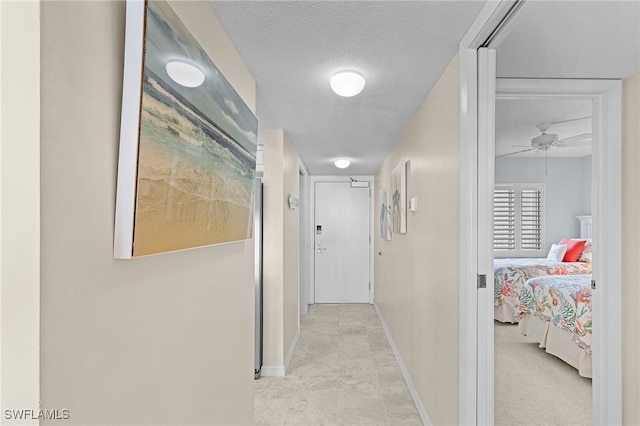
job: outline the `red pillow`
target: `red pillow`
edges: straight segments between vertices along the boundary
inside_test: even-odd
[[[563,245],[567,245],[567,250],[563,259],[563,262],[576,262],[586,243],[586,240],[581,240],[563,239],[557,244]]]

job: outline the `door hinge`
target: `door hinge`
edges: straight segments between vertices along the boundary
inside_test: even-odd
[[[597,280],[593,279],[591,281],[591,289],[594,290],[596,289],[596,281]]]
[[[371,288],[371,282],[369,282],[369,291]]]
[[[477,277],[477,287],[478,289],[482,289],[486,288],[486,275],[482,274],[478,274]]]

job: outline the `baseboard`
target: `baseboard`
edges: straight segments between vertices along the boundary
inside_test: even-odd
[[[299,337],[299,329],[292,341],[283,365],[279,366],[262,366],[261,371],[261,376],[270,377],[284,377],[294,351]]]
[[[296,334],[293,339],[291,344],[284,362],[284,366],[285,374],[293,354],[299,338],[300,332],[299,328]]]
[[[262,366],[261,371],[261,376],[266,377],[284,377],[285,375],[285,367],[283,366]]]
[[[418,412],[424,425],[431,426],[432,424],[426,410],[421,401],[399,352],[395,344],[384,319],[375,301],[373,304],[386,336],[400,368],[409,391],[413,399]]]

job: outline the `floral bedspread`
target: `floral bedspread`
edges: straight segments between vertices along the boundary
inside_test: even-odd
[[[568,275],[591,274],[592,266],[591,262],[556,262],[548,260],[545,258],[505,258],[501,259],[494,259],[494,308],[498,308],[504,305],[514,308],[514,317],[513,322],[517,322],[519,318],[516,311],[519,303],[518,299],[523,288],[527,280],[540,276],[557,275]]]
[[[592,327],[591,286],[591,275],[567,275],[565,276],[553,276],[539,277],[528,280],[523,288],[520,296],[519,315],[528,314],[533,314],[544,320],[551,321],[554,325],[572,334],[574,342],[591,355]]]

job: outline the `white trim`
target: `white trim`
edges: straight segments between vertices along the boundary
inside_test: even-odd
[[[459,77],[460,81],[460,175],[459,278],[459,376],[458,381],[459,391],[459,411],[458,423],[466,425],[491,423],[486,419],[478,418],[478,331],[478,297],[485,301],[484,290],[477,290],[478,221],[477,201],[478,141],[478,73],[477,50],[489,37],[508,14],[515,2],[506,0],[492,1],[486,3],[460,43],[459,47],[460,63]],[[486,360],[493,362],[493,356]]]
[[[394,342],[390,332],[382,315],[376,303],[374,301],[373,305],[380,321],[385,334],[403,375],[407,387],[413,399],[414,403],[424,425],[433,425],[424,406],[417,392],[400,354]]]
[[[300,159],[298,159],[299,168],[300,172],[304,175],[309,175],[309,172],[306,166],[302,160]]]
[[[309,265],[310,261],[307,253],[309,244],[309,233],[305,231],[310,227],[309,216],[307,212],[310,207],[308,200],[308,172],[303,162],[299,159],[299,185],[298,194],[300,202],[300,206],[298,216],[298,256],[299,260],[298,267],[298,289],[299,293],[298,298],[298,330],[300,330],[300,315],[307,315],[308,307],[309,277]]]
[[[515,3],[524,3],[524,0],[489,0],[480,12],[460,43],[461,50],[468,49],[476,50],[482,45],[500,24],[507,15]],[[501,38],[505,37],[502,33],[506,33],[506,26],[501,29]],[[509,25],[509,31],[513,26]]]
[[[284,365],[280,366],[261,366],[261,376],[268,377],[283,377],[286,375],[286,371],[290,362],[296,347],[300,334],[299,328],[292,341],[284,361]]]
[[[308,175],[305,181],[305,198],[307,207],[304,213],[307,226],[302,232],[305,232],[308,243],[305,251],[307,272],[306,270],[306,298],[307,305],[314,304],[314,293],[315,295],[314,278],[314,240],[313,228],[314,220],[314,211],[315,207],[314,202],[314,196],[312,180],[314,176]]]
[[[133,235],[135,211],[135,204],[138,152],[138,144],[143,68],[144,28],[146,5],[144,1],[128,1],[126,9],[126,42],[125,49],[122,105],[118,167],[114,235],[114,259],[131,259],[133,254]]]
[[[595,292],[593,300],[594,315],[597,315],[598,332],[594,333],[593,378],[593,424],[622,424],[622,374],[621,367],[622,353],[621,330],[619,325],[621,321],[621,209],[622,204],[621,183],[621,81],[613,80],[496,79],[496,99],[544,99],[555,98],[586,99],[592,101],[593,132],[593,178],[592,189],[593,211],[593,242],[594,250],[593,279],[606,284],[606,292]],[[487,304],[494,302],[487,297]]]
[[[3,410],[1,424],[39,425],[39,420],[30,418],[21,421],[6,416],[4,409],[40,409],[40,401],[41,265],[41,185],[40,181],[41,161],[41,2],[0,2],[0,38],[2,46],[0,53],[0,180],[0,272],[0,406]]]
[[[357,176],[309,176],[308,182],[309,186],[308,190],[309,200],[309,210],[308,215],[309,219],[309,223],[313,225],[315,222],[315,184],[318,182],[351,182],[350,177],[359,181],[370,182],[370,246],[369,261],[370,269],[369,273],[371,284],[369,295],[370,304],[374,303],[375,288],[374,273],[374,244],[373,240],[374,236],[374,220],[375,180],[375,176]],[[309,304],[315,304],[315,252],[313,244],[310,244],[308,252],[310,258]],[[314,226],[308,226],[309,241],[315,241]]]
[[[476,282],[477,275],[477,192],[476,188],[477,166],[477,50],[461,47],[460,54],[460,220],[459,228],[460,236],[459,258],[459,380],[458,384],[459,390],[459,424],[472,425],[477,423],[477,337],[478,294]]]
[[[486,288],[478,290],[477,365],[477,420],[478,424],[494,424],[494,338],[493,329],[494,315],[493,304],[483,303],[487,300],[493,300],[493,202],[495,147],[495,83],[496,61],[495,49],[480,48],[478,52],[478,153],[477,186],[477,267],[478,273],[486,276]]]
[[[285,367],[283,366],[262,366],[261,371],[261,376],[266,377],[284,377],[285,375]]]
[[[621,173],[622,165],[621,142],[621,81],[609,81],[610,86],[593,102],[594,116],[601,115],[607,117],[600,122],[594,119],[594,141],[608,141],[608,143],[594,143],[593,148],[593,175],[599,177],[592,187],[592,197],[594,201],[593,219],[594,265],[593,277],[597,282],[606,283],[606,291],[595,291],[593,303],[594,312],[600,311],[605,314],[597,316],[598,333],[594,333],[594,348],[606,348],[606,350],[596,350],[593,355],[594,393],[593,424],[622,424],[622,343],[621,328],[622,279],[621,250],[622,232],[621,228],[622,216],[622,182]]]

